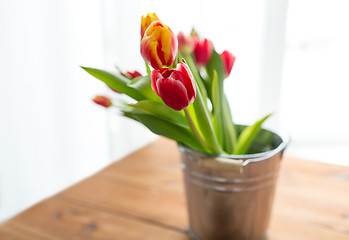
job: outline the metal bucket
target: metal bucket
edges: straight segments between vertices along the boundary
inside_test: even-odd
[[[278,175],[280,162],[283,153],[288,143],[278,135],[262,128],[251,147],[251,154],[239,155],[218,156],[200,153],[181,145],[179,147],[181,155],[189,218],[188,232],[191,238],[195,240],[257,240],[266,239],[266,232],[269,221],[275,187]],[[237,126],[240,132],[246,126]]]

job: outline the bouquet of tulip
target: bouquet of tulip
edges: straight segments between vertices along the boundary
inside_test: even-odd
[[[228,101],[224,92],[224,79],[229,76],[235,61],[235,56],[226,51],[218,55],[211,41],[207,39],[201,39],[194,30],[189,37],[180,32],[176,37],[169,27],[163,24],[154,13],[148,13],[141,21],[141,35],[140,52],[145,62],[147,75],[143,76],[136,71],[117,74],[98,69],[83,67],[88,73],[102,81],[113,90],[126,95],[135,100],[130,103],[113,104],[111,100],[104,96],[96,96],[94,100],[97,104],[107,107],[115,106],[127,117],[137,121],[144,125],[154,133],[174,140],[181,144],[198,151],[211,154],[243,154],[248,153],[250,146],[264,121],[268,118],[270,114],[255,123],[239,131],[233,121]]]

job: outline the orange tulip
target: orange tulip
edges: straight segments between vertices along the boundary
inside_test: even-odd
[[[149,26],[153,21],[159,21],[159,19],[155,13],[148,13],[144,18],[142,15],[141,22],[141,40],[143,37],[145,32]]]
[[[155,69],[160,69],[163,67],[167,66],[167,67],[171,66],[175,59],[177,54],[178,46],[178,42],[176,37],[173,33],[170,28],[159,21],[153,21],[150,25],[145,32],[141,42],[140,47],[141,54],[145,61]]]
[[[96,104],[100,105],[106,108],[110,107],[112,104],[112,100],[111,102],[110,98],[103,96],[97,95],[93,100]]]

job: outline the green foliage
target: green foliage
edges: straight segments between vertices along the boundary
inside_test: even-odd
[[[223,63],[220,55],[214,50],[213,51],[211,58],[206,67],[206,71],[208,75],[208,79],[206,85],[210,84],[211,94],[211,100],[213,108],[213,122],[216,134],[219,141],[225,152],[229,154],[232,154],[236,145],[236,132],[234,123],[233,123],[229,105],[224,92],[224,72]]]
[[[204,103],[200,92],[198,88],[197,89],[197,95],[193,105],[197,119],[198,125],[197,127],[200,129],[203,135],[205,141],[207,145],[207,151],[208,153],[217,154],[222,154],[223,152],[221,145],[219,145],[216,134],[215,134],[211,119],[209,115],[209,113]]]
[[[224,138],[224,150],[229,154],[233,154],[234,149],[237,144],[237,131],[234,122],[233,122],[229,104],[225,95],[224,94],[223,103],[223,116],[224,120],[223,120],[225,128],[224,130],[223,128]]]
[[[268,115],[259,120],[254,124],[251,126],[246,127],[241,133],[238,139],[237,145],[234,151],[234,154],[239,155],[246,154],[253,140],[256,136],[258,132],[261,128],[262,123],[273,114],[268,114]]]
[[[220,85],[217,72],[214,69],[212,79],[212,88],[211,86],[212,91],[211,96],[212,96],[211,100],[213,109],[213,124],[214,128],[218,141],[221,146],[223,146],[224,130],[224,119],[222,118],[223,112],[223,107],[222,102]]]
[[[176,141],[193,149],[199,151],[205,151],[198,141],[194,136],[191,131],[189,127],[170,121],[166,120],[163,118],[152,115],[141,111],[143,110],[136,109],[134,112],[131,108],[127,110],[124,110],[124,115],[141,123],[145,126],[151,131],[156,134],[161,135]]]
[[[102,70],[94,68],[82,67],[84,70],[90,74],[103,82],[111,88],[121,93],[123,93],[138,101],[143,100],[147,99],[146,98],[141,92],[134,88],[127,86],[130,82],[130,80],[121,75],[119,76],[113,74],[104,70]]]
[[[206,67],[208,75],[209,75],[212,80],[215,70],[217,73],[218,81],[223,82],[224,78],[224,72],[223,63],[220,55],[214,50],[213,49],[212,55]]]
[[[162,102],[161,98],[152,90],[151,85],[151,81],[149,76],[141,76],[143,77],[138,77],[131,80],[127,85],[127,86],[136,90],[142,94],[146,99],[154,100],[155,101]]]
[[[151,100],[144,100],[138,102],[134,104],[129,104],[131,107],[142,110],[146,113],[150,115],[154,115],[155,116],[171,122],[175,123],[184,127],[188,127],[188,123],[186,119],[181,113],[170,108],[164,104],[162,103]]]

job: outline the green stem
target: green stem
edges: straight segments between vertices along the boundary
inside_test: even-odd
[[[195,64],[194,60],[190,54],[187,54],[183,55],[194,77],[196,81],[203,98],[203,100],[205,104],[206,109],[208,110],[207,105],[207,92],[205,86],[197,68]]]
[[[207,145],[197,129],[193,121],[187,108],[185,108],[183,109],[186,117],[190,126],[190,127],[192,130],[195,136],[201,144],[203,146],[206,148],[207,148]]]
[[[220,82],[219,82],[217,73],[214,69],[212,79],[212,89],[211,98],[213,110],[213,127],[215,131],[219,144],[224,147],[224,134],[225,136],[224,127],[224,120],[222,116],[223,114],[223,109],[221,94]],[[226,149],[223,150],[227,151]]]
[[[211,79],[206,67],[204,68],[203,68],[205,75],[204,77],[203,75],[203,82],[205,86],[207,94],[207,96],[212,102],[212,79]]]
[[[226,145],[224,146],[226,151],[230,154],[232,154],[234,151],[237,144],[237,132],[236,127],[233,121],[232,116],[227,98],[225,94],[224,93],[223,102],[224,120],[227,134],[223,135],[225,136],[225,143]]]
[[[147,73],[150,78],[151,75],[151,70],[147,62],[144,61],[146,66]]]
[[[203,134],[209,149],[213,154],[220,154],[224,152],[219,144],[216,136],[206,107],[203,101],[201,93],[198,88],[198,86],[196,86],[197,90],[196,98],[193,104],[197,118],[199,126],[200,129]]]

